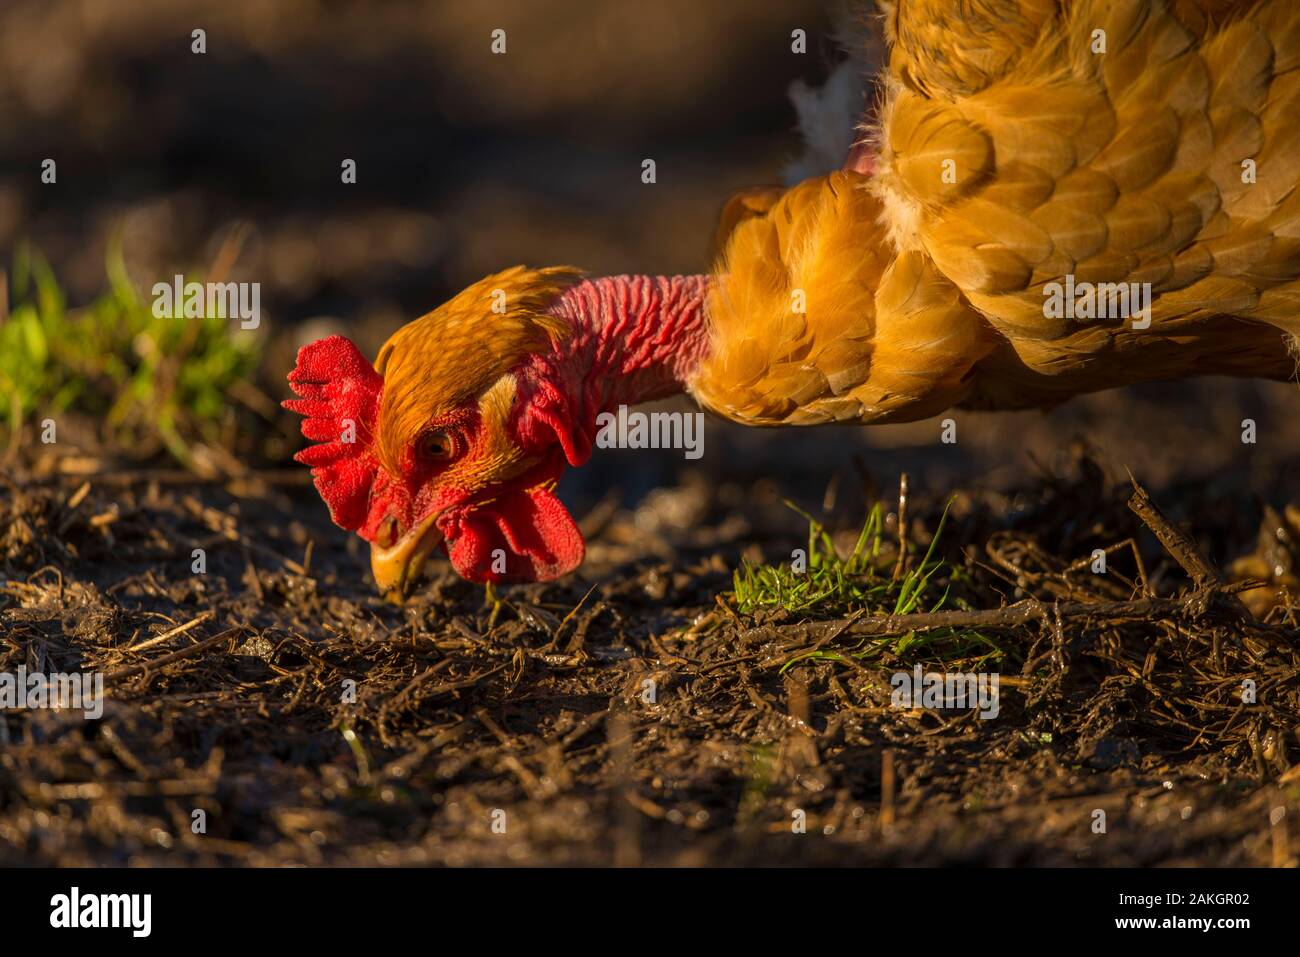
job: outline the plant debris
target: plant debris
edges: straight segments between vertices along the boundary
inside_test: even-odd
[[[846,599],[832,613],[813,605],[741,608],[730,590],[742,540],[715,535],[664,556],[646,551],[601,564],[602,543],[627,541],[633,514],[603,515],[588,576],[485,593],[440,565],[413,604],[399,609],[372,595],[359,543],[309,507],[304,475],[271,473],[235,494],[218,483],[15,477],[0,482],[0,668],[104,672],[108,699],[99,722],[63,709],[0,712],[0,862],[56,864],[1138,864],[1296,864],[1290,824],[1300,813],[1300,661],[1294,603],[1254,615],[1237,596],[1261,584],[1229,580],[1139,485],[1106,484],[1085,460],[1070,479],[1048,478],[1019,497],[1037,504],[1010,517],[994,497],[961,493],[951,502],[911,490],[905,529],[886,501],[870,521],[872,562],[854,574],[887,576],[902,563],[948,592],[952,606]],[[929,672],[993,670],[1001,676],[1001,713],[891,707],[890,676],[919,666]],[[743,523],[725,490],[690,487],[712,530]],[[200,549],[207,571],[192,573]]]

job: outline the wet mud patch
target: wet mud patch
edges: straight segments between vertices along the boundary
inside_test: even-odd
[[[911,494],[900,535],[898,499],[886,500],[883,565],[916,566],[948,509],[936,550],[946,602],[893,616],[867,608],[740,611],[731,589],[739,561],[781,563],[801,541],[800,519],[759,489],[686,483],[659,491],[634,510],[603,502],[583,518],[592,557],[581,573],[559,582],[485,591],[436,563],[427,588],[403,608],[374,595],[361,542],[330,525],[301,474],[266,472],[229,485],[146,471],[61,479],[13,472],[0,486],[0,672],[95,672],[105,677],[104,717],[88,722],[76,710],[12,709],[0,714],[0,860],[12,864],[807,864],[1294,865],[1300,804],[1300,661],[1284,514],[1187,498],[1175,524],[1148,493],[1080,458],[1067,473],[1007,493]],[[998,711],[898,706],[896,675],[997,673]],[[862,514],[825,515],[838,548]],[[1229,568],[1207,556],[1240,556]]]

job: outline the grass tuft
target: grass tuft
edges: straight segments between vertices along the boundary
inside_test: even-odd
[[[792,613],[816,611],[819,618],[856,614],[876,616],[934,612],[949,606],[953,586],[965,573],[935,556],[952,502],[948,502],[924,555],[901,574],[894,575],[897,558],[885,544],[883,508],[878,504],[871,509],[850,554],[841,557],[824,525],[787,500],[786,504],[809,522],[805,569],[797,569],[793,561],[776,565],[743,561],[733,578],[733,600],[739,611],[746,614],[767,610],[782,610]],[[848,651],[818,650],[790,661],[782,671],[802,660],[840,660],[847,655],[860,660],[888,650],[900,658],[926,654],[949,660],[976,658],[980,663],[1003,658],[1005,650],[985,634],[971,629],[940,628],[908,633],[898,638],[865,639]]]
[[[799,569],[793,561],[774,565],[743,562],[733,579],[735,602],[742,613],[779,608],[793,612],[814,609],[829,614],[842,614],[863,609],[884,614],[906,614],[919,610],[939,610],[947,595],[932,596],[932,581],[946,564],[933,556],[947,517],[947,508],[923,559],[896,579],[891,574],[894,558],[884,556],[884,515],[879,503],[870,511],[850,555],[841,558],[824,526],[788,500],[787,505],[809,522],[807,546],[802,557],[807,566]],[[922,609],[928,598],[934,606]]]
[[[68,310],[63,293],[47,261],[25,243],[16,249],[9,283],[13,306],[7,320],[0,320],[0,394],[9,397],[0,412],[0,424],[12,438],[29,418],[42,419],[73,411],[101,422],[101,439],[117,448],[131,449],[144,458],[161,448],[182,464],[190,466],[194,442],[218,443],[232,421],[232,402],[227,392],[256,371],[260,339],[230,320],[210,315],[194,318],[155,317],[151,304],[142,300],[128,278],[118,241],[110,243],[107,259],[108,290],[85,308]]]

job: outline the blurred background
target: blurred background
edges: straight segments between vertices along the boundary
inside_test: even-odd
[[[784,90],[798,76],[816,80],[836,58],[822,4],[673,0],[655,4],[586,0],[557,4],[512,0],[388,4],[249,0],[34,1],[7,3],[0,14],[0,146],[6,161],[0,187],[0,243],[31,239],[51,260],[72,301],[88,298],[103,285],[106,240],[121,227],[127,264],[137,282],[209,263],[232,232],[246,225],[234,274],[262,283],[264,308],[280,324],[333,315],[352,325],[390,327],[421,313],[483,274],[517,262],[572,262],[592,271],[698,271],[707,267],[714,216],[732,188],[772,179],[799,147]],[[789,54],[789,33],[800,25],[813,37],[808,56]],[[58,159],[58,188],[43,188],[37,174],[45,157]],[[650,156],[660,166],[657,185],[641,184],[641,161]],[[496,27],[507,31],[507,54],[492,55],[489,36]],[[206,29],[208,54],[191,53],[191,30]],[[342,159],[357,161],[357,184],[340,183]]]
[[[802,149],[787,91],[793,82],[821,83],[840,58],[833,35],[840,4],[818,0],[565,0],[488,0],[387,4],[333,0],[6,0],[0,12],[0,262],[8,272],[3,322],[27,309],[47,340],[39,350],[16,332],[0,343],[9,352],[10,428],[53,402],[87,418],[69,434],[84,451],[148,458],[210,445],[184,464],[201,472],[282,465],[299,444],[295,420],[276,409],[297,344],[341,330],[372,354],[391,331],[485,274],[516,263],[577,265],[594,273],[701,271],[707,269],[715,216],[733,188],[776,181]],[[829,476],[849,468],[888,489],[905,469],[919,490],[1014,488],[1091,448],[1112,477],[1129,467],[1152,488],[1213,486],[1231,495],[1286,498],[1297,475],[1300,397],[1294,384],[1208,380],[1148,386],[1082,398],[1053,411],[993,415],[956,412],[958,443],[941,445],[939,421],[866,429],[767,432],[710,422],[700,462],[608,452],[561,489],[579,513],[615,490],[632,504],[660,485],[774,475],[789,489],[820,498]],[[201,398],[181,400],[158,429],[161,381],[183,389],[187,375],[154,356],[162,339],[137,315],[151,285],[179,273],[260,282],[264,321],[254,340],[207,356]],[[68,360],[86,381],[22,380],[34,362],[93,339],[79,325],[90,314],[110,328]],[[133,414],[112,391],[125,381],[140,408]],[[93,357],[118,351],[121,365],[101,374]],[[1241,443],[1243,418],[1257,421],[1258,443]],[[504,28],[508,53],[492,55],[489,35]],[[356,185],[340,183],[340,163],[356,160]],[[657,184],[640,182],[645,157],[657,161]],[[791,53],[790,34],[807,30],[808,52]],[[57,183],[41,184],[41,163],[57,161]],[[191,53],[193,29],[206,30],[206,54]],[[207,408],[204,423],[186,423],[189,407]]]

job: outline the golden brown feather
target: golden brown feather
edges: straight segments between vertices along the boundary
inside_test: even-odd
[[[874,176],[840,172],[806,182],[731,219],[709,308],[714,350],[691,384],[697,399],[723,415],[754,425],[923,418],[954,404],[996,408],[1051,404],[1078,393],[1152,379],[1207,373],[1289,378],[1295,374],[1294,337],[1300,330],[1300,5],[1287,0],[1073,0],[900,0],[885,7],[884,24],[891,47]],[[1150,326],[1142,329],[1119,316],[1082,320],[1049,313],[1044,293],[1069,274],[1078,283],[1150,283]]]

